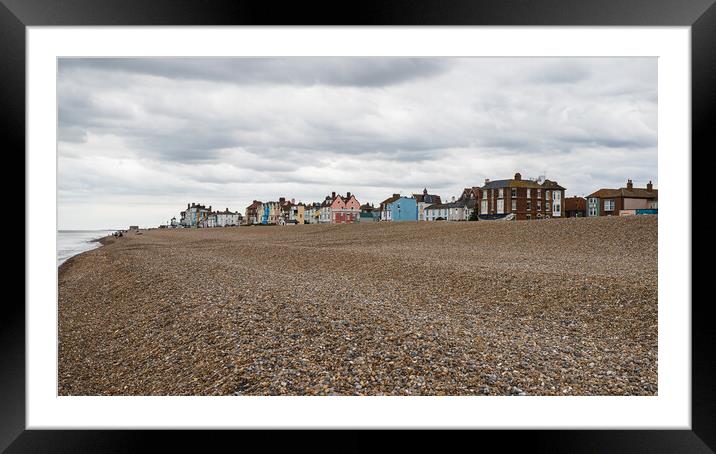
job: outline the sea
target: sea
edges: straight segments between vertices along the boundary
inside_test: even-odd
[[[112,234],[117,230],[58,230],[57,235],[57,266],[59,266],[71,257],[81,253],[102,246],[98,241],[92,241]]]

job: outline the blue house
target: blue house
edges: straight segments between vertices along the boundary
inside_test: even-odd
[[[395,221],[417,221],[418,218],[417,203],[416,199],[412,197],[401,197],[396,200],[387,204],[387,209],[389,213],[388,220]]]
[[[266,204],[263,204],[263,212],[261,218],[261,224],[268,224],[269,217],[270,211],[270,207],[268,203],[264,203]]]

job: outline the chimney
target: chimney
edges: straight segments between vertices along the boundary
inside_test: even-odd
[[[515,172],[514,179],[516,181],[521,181],[521,175],[518,171],[516,174]]]
[[[292,204],[295,204],[295,198],[292,198],[291,201]]]
[[[188,202],[187,207],[188,210],[190,208],[190,204]]]
[[[647,185],[647,191],[652,191],[653,189],[653,185],[651,180],[649,180],[649,183]]]
[[[627,184],[627,189],[633,189],[633,183],[631,179],[628,179]]]
[[[395,197],[399,198],[400,196],[400,194],[399,193],[395,193],[394,192],[393,197]]]
[[[332,193],[332,199],[335,199],[336,195],[335,191],[333,192]]]
[[[490,181],[490,180],[489,178],[485,178],[485,181],[484,182],[486,186]]]
[[[423,195],[427,195],[428,193],[427,189],[425,188],[424,187],[423,194]]]
[[[347,192],[347,194],[346,198],[349,199],[350,199],[351,195],[351,192]]]

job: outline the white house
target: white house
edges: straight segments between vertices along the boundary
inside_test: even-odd
[[[211,206],[207,207],[200,204],[192,203],[187,205],[186,211],[182,212],[184,215],[183,222],[184,226],[189,227],[206,227],[208,223],[207,220],[209,215],[211,211]]]
[[[232,226],[236,226],[240,225],[241,217],[239,212],[232,212],[227,208],[223,211],[216,211],[216,226],[219,227]]]
[[[322,224],[327,223],[331,223],[331,207],[333,199],[329,196],[327,196],[320,206],[319,213],[318,222]]]
[[[455,221],[464,221],[468,220],[474,208],[475,201],[461,200],[445,203],[441,203],[433,204],[425,208],[424,212],[426,221],[444,220]]]
[[[416,200],[417,204],[417,221],[423,221],[427,220],[425,217],[425,209],[431,205],[441,203],[441,197],[437,195],[429,194],[425,187],[422,194],[413,194],[413,196]]]

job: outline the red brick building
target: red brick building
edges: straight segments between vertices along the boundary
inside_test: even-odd
[[[646,188],[635,188],[631,179],[629,179],[626,186],[618,189],[609,189],[603,188],[591,194],[587,198],[587,217],[600,216],[619,215],[622,210],[656,210],[658,207],[658,190],[654,189],[651,180],[646,186]]]
[[[565,189],[556,182],[547,179],[543,181],[535,180],[523,180],[520,173],[516,173],[513,179],[491,181],[487,179],[483,187],[466,189],[464,195],[476,194],[478,198],[479,215],[496,216],[514,214],[516,220],[530,220],[555,217],[564,217],[564,195]]]
[[[250,205],[246,207],[245,214],[245,220],[246,224],[259,224],[261,221],[263,208],[263,205],[261,201],[254,200]]]
[[[587,202],[585,198],[581,197],[573,196],[575,197],[564,198],[564,207],[565,217],[586,217],[586,206]]]

